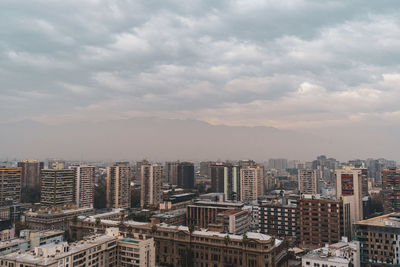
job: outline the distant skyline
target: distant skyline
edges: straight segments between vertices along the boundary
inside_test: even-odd
[[[291,0],[284,1],[236,0],[206,1],[127,1],[93,0],[88,1],[2,0],[0,6],[0,157],[40,158],[51,157],[101,159],[138,159],[144,157],[157,160],[180,158],[194,159],[221,158],[225,159],[282,157],[306,160],[323,153],[342,159],[381,157],[400,161],[397,145],[400,134],[400,28],[400,1],[356,0],[343,1]],[[150,118],[148,122],[140,124],[146,131],[129,124],[129,135],[123,134],[125,121],[137,123]],[[185,132],[199,138],[206,137],[212,146],[203,139],[198,145],[189,143],[199,141],[181,134]],[[114,129],[102,137],[101,125],[113,125]],[[223,134],[232,135],[229,130],[242,132],[226,139],[235,142],[236,148],[226,141]],[[181,121],[179,131],[174,129],[177,121]],[[257,127],[264,127],[269,131],[261,133]]]

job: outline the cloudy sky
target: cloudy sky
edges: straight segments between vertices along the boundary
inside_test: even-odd
[[[371,151],[370,155],[396,157],[397,150],[389,150],[399,133],[400,111],[400,2],[396,0],[353,0],[341,1],[299,0],[190,0],[135,1],[79,0],[1,0],[0,5],[0,123],[4,129],[10,123],[29,120],[46,125],[65,125],[69,123],[100,122],[146,117],[197,120],[216,125],[241,126],[267,126],[289,131],[317,134],[350,141],[360,137],[363,142],[374,142],[374,138],[389,140],[384,145],[387,150]]]

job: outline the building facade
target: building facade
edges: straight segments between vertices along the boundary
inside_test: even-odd
[[[22,200],[27,201],[31,201],[30,197],[29,196],[29,191],[33,190],[38,191],[40,191],[41,177],[41,170],[44,169],[44,164],[43,162],[39,162],[36,160],[23,160],[25,161],[18,162],[18,167],[20,167],[22,172],[21,181],[21,196]]]
[[[299,189],[300,193],[305,194],[319,194],[320,192],[319,177],[318,173],[320,173],[316,170],[310,169],[300,169],[298,172],[298,181]]]
[[[216,219],[216,223],[209,225],[209,230],[212,231],[222,232],[232,234],[236,234],[241,235],[249,231],[250,231],[250,218],[249,214],[247,210],[240,210],[230,209],[232,210],[227,210],[217,214]]]
[[[253,201],[257,199],[264,194],[264,168],[261,166],[248,166],[240,169],[240,177],[241,181],[240,188],[240,197],[242,201]]]
[[[361,266],[400,266],[400,213],[393,213],[360,221],[355,224],[355,239],[360,242],[360,252]]]
[[[151,164],[145,164],[141,166],[141,193],[140,204],[142,208],[151,206],[156,207],[161,203],[162,197],[162,188],[163,170],[163,166]]]
[[[189,162],[182,162],[178,164],[177,169],[177,183],[178,187],[180,187],[184,189],[193,189],[194,187],[194,164]]]
[[[74,198],[74,202],[78,208],[85,207],[93,207],[94,203],[94,199],[95,177],[95,166],[80,165],[78,166],[70,166],[70,169],[74,169],[74,188],[73,192]]]
[[[224,195],[225,201],[237,201],[241,199],[241,194],[240,196],[241,191],[240,188],[241,184],[240,175],[240,167],[237,165],[230,164],[226,164],[224,168]]]
[[[43,169],[42,172],[41,195],[41,204],[44,206],[59,206],[70,205],[74,203],[74,198],[73,194],[74,188],[74,170],[68,169]]]
[[[115,164],[115,165],[107,167],[106,190],[106,199],[108,208],[129,208],[131,204],[130,202],[131,196],[130,187],[131,173],[131,169],[129,165],[125,164]]]
[[[297,233],[297,202],[290,203],[285,204],[272,202],[264,202],[259,205],[259,228],[261,232],[267,234],[275,236],[284,237],[295,237]]]
[[[400,169],[396,168],[390,168],[382,170],[382,191],[384,211],[385,213],[398,212],[400,211]]]
[[[21,184],[22,168],[18,167],[13,168],[0,167],[0,205],[7,205],[21,201]]]

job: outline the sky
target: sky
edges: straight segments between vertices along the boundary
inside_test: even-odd
[[[400,11],[400,2],[395,0],[349,0],[345,1],[295,0],[219,0],[164,1],[54,0],[1,0],[0,5],[0,127],[7,131],[13,124],[27,121],[54,127],[87,123],[105,123],[149,117],[164,120],[193,120],[215,125],[246,127],[272,127],[280,130],[313,135],[332,141],[337,150],[327,148],[327,152],[336,153],[345,149],[359,149],[364,145],[362,152],[349,154],[360,157],[385,156],[400,160],[395,144],[400,131]],[[13,150],[6,150],[0,156],[13,155]],[[42,147],[44,154],[51,152],[50,148]],[[14,141],[15,137],[11,135],[3,137]],[[25,156],[22,148],[17,155]],[[211,148],[209,157],[216,156]],[[289,151],[281,156],[291,156]]]

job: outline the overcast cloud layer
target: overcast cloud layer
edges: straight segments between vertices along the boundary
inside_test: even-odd
[[[330,134],[341,140],[360,138],[374,142],[374,138],[395,141],[399,133],[400,111],[400,1],[371,0],[325,1],[315,0],[171,1],[146,1],[58,0],[46,1],[1,0],[0,6],[0,123],[30,120],[46,124],[61,124],[91,121],[97,122],[147,116],[165,119],[195,119],[217,125],[248,126],[267,126],[326,136]],[[397,157],[394,151],[386,150],[390,156]]]

